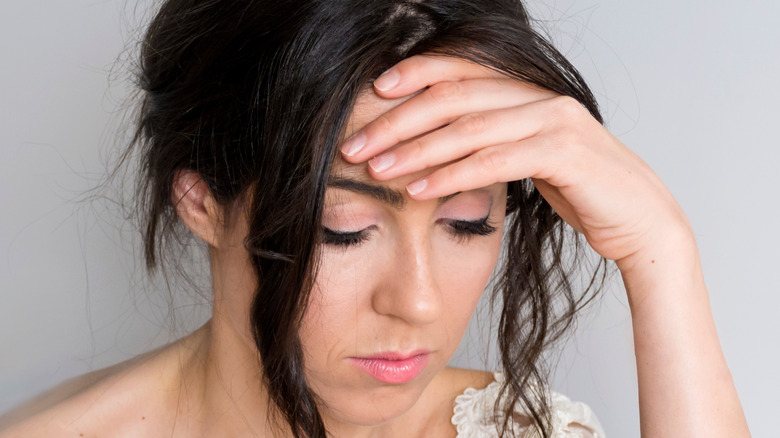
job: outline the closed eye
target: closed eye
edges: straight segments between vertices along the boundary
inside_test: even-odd
[[[479,220],[471,221],[444,219],[441,220],[447,227],[448,232],[452,235],[457,238],[459,243],[462,243],[475,236],[487,236],[497,232],[497,228],[488,222],[489,215]]]
[[[446,219],[442,219],[437,222],[445,224],[447,230],[453,237],[457,238],[458,243],[463,243],[475,236],[487,236],[496,232],[497,228],[488,222],[488,215],[484,218],[473,221]],[[327,245],[345,248],[359,245],[368,240],[370,231],[374,226],[362,230],[356,231],[347,231],[333,230],[323,226],[322,242]]]
[[[346,248],[351,246],[355,246],[365,242],[368,238],[368,233],[372,227],[366,228],[367,229],[351,232],[333,230],[323,226],[323,233],[322,242],[328,245]]]

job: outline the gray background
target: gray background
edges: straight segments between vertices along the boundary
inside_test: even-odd
[[[122,0],[33,0],[6,5],[0,17],[0,239],[0,412],[63,379],[126,359],[186,332],[203,320],[208,311],[196,293],[171,298],[160,287],[146,284],[133,245],[133,227],[122,223],[117,206],[97,196],[83,202],[85,192],[103,177],[116,150],[128,137],[122,129],[127,88],[122,64],[115,63],[136,23],[142,22],[148,2],[126,6]],[[780,245],[777,169],[780,165],[778,134],[780,59],[779,2],[709,0],[636,2],[621,0],[572,0],[529,4],[558,47],[580,68],[599,99],[611,130],[656,170],[685,209],[696,231],[719,334],[754,436],[771,436],[776,427],[780,333],[778,322],[777,249]],[[600,300],[581,320],[575,338],[567,344],[554,377],[555,388],[592,405],[611,437],[638,436],[638,413],[630,323],[625,297],[616,276]],[[454,364],[492,367],[493,361],[485,358],[484,318],[470,332]]]

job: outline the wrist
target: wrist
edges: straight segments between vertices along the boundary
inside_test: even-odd
[[[673,227],[667,227],[655,233],[647,239],[648,243],[639,250],[620,260],[616,260],[616,264],[621,273],[632,308],[648,294],[656,295],[665,293],[678,294],[685,291],[698,290],[703,284],[703,278],[698,250],[693,232],[686,222]]]

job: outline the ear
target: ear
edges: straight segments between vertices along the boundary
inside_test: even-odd
[[[210,192],[206,184],[197,173],[191,170],[180,170],[175,173],[172,189],[172,202],[180,219],[192,232],[211,246],[219,247],[219,236],[221,213],[220,209]]]

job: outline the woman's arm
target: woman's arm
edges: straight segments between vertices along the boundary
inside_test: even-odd
[[[661,181],[645,163],[608,132],[575,100],[536,88],[463,61],[434,56],[415,56],[398,64],[375,82],[376,93],[385,98],[398,98],[426,89],[364,127],[343,145],[343,157],[353,163],[368,161],[371,174],[381,181],[429,168],[437,169],[406,187],[412,198],[423,200],[485,186],[498,182],[532,178],[538,190],[562,218],[582,234],[599,254],[616,262],[626,286],[632,313],[639,382],[642,437],[694,436],[735,438],[750,435],[715,331],[694,237],[685,215]]]
[[[702,273],[698,251],[691,231],[686,226],[677,230],[670,228],[654,247],[649,247],[627,259],[618,262],[627,292],[631,310],[639,388],[640,420],[643,437],[681,436],[743,437],[749,436],[748,427],[717,336]]]

